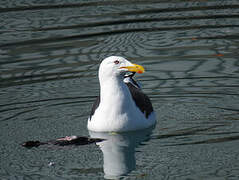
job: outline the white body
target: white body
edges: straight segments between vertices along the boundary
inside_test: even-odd
[[[132,131],[147,128],[155,124],[156,120],[155,113],[153,112],[149,115],[147,120],[145,116],[136,105],[132,98],[129,90],[127,86],[124,82],[124,78],[123,73],[125,72],[115,72],[116,70],[104,62],[105,60],[101,64],[99,71],[100,91],[100,102],[99,106],[92,117],[88,119],[88,129],[92,131],[101,132],[115,132]],[[130,65],[132,64],[128,61],[124,59],[123,65]]]

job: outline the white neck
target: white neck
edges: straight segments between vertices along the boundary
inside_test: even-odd
[[[131,96],[130,92],[127,86],[123,81],[123,76],[122,78],[116,77],[110,77],[110,78],[100,81],[100,98],[101,96],[100,102],[103,102],[100,104],[103,104],[109,107],[104,107],[112,109],[112,107],[116,107],[114,108],[119,112],[120,112],[128,106],[129,106],[129,103],[126,103],[131,99],[130,95]]]

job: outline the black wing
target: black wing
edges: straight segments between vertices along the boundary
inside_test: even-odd
[[[100,103],[100,96],[98,96],[93,105],[91,110],[90,117],[90,121],[92,117],[94,115],[95,111],[98,107]]]
[[[151,102],[149,98],[146,94],[143,93],[141,89],[136,87],[132,84],[130,83],[126,83],[126,84],[128,87],[131,93],[131,95],[137,106],[141,111],[144,115],[145,113],[145,115],[147,119],[149,115],[153,112],[153,108]]]

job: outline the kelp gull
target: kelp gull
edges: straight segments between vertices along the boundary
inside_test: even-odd
[[[100,65],[98,74],[99,78],[100,86],[100,96],[96,100],[92,108],[91,114],[88,120],[88,128],[90,131],[105,132],[117,132],[132,131],[147,128],[152,126],[156,123],[156,119],[151,102],[147,95],[144,94],[136,81],[131,77],[136,73],[143,73],[144,69],[141,65],[133,64],[124,58],[116,56],[112,56],[103,60]]]

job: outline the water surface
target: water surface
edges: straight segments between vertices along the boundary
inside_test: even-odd
[[[138,179],[239,179],[239,173],[239,140],[239,58],[239,2],[235,0],[212,0],[204,1],[196,0],[146,1],[142,0],[98,1],[55,0],[51,1],[18,0],[18,1],[0,1],[0,153],[0,179],[102,179],[107,178]],[[144,74],[136,76],[143,86],[144,91],[151,98],[157,117],[157,125],[153,130],[134,134],[105,134],[107,141],[95,144],[73,147],[41,146],[37,148],[27,149],[20,146],[22,142],[29,140],[49,140],[69,135],[92,136],[86,128],[87,120],[90,113],[91,106],[99,91],[97,72],[100,61],[111,55],[119,55],[144,66],[146,70]],[[106,166],[111,158],[114,165]],[[110,175],[108,172],[122,172]],[[111,155],[108,150],[116,150]]]

